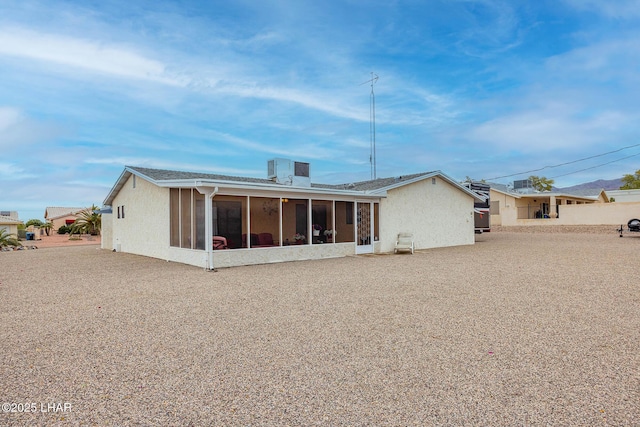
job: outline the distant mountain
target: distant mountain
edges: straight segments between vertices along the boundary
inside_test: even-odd
[[[607,190],[618,190],[625,183],[620,179],[612,179],[610,180],[598,180],[568,187],[558,188],[554,187],[554,191],[560,191],[569,192],[575,190],[585,190],[589,189],[598,190],[602,189]]]

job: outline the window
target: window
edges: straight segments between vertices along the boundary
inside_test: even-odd
[[[333,242],[333,205],[332,201],[324,200],[312,200],[312,243],[316,244],[319,243],[329,243]]]
[[[374,241],[378,241],[380,233],[379,232],[379,203],[375,202],[374,205],[374,214],[373,212],[374,220]]]
[[[233,249],[247,247],[246,226],[246,214],[247,198],[236,196],[215,196],[213,200],[213,209],[212,213],[213,217],[213,235],[223,237],[226,239],[228,249]]]
[[[336,201],[335,204],[335,243],[351,242],[355,242],[353,219],[354,202]]]
[[[205,234],[205,195],[200,193],[196,190],[193,191],[194,201],[194,210],[195,216],[194,220],[195,242],[195,249],[206,250]]]
[[[179,197],[180,189],[172,188],[170,191],[170,246],[180,247],[180,208],[179,210],[180,201]]]
[[[201,194],[195,189],[182,189],[172,188],[170,191],[170,246],[192,249],[199,249],[203,250],[206,248],[205,231],[205,196]],[[124,208],[121,213],[124,215]]]
[[[308,199],[283,199],[282,208],[282,234],[285,245],[292,244],[305,244],[310,243],[309,229],[308,206]]]
[[[180,202],[180,216],[181,238],[181,248],[191,248],[192,237],[191,233],[192,217],[192,193],[191,189],[181,189]]]
[[[250,213],[249,219],[250,223],[250,236],[243,235],[243,247],[265,247],[278,246],[280,242],[280,198],[256,197],[249,197]]]

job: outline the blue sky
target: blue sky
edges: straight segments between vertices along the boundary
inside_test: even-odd
[[[370,179],[370,86],[365,83],[376,72],[376,173],[380,178],[439,169],[455,179],[489,179],[603,154],[591,159],[534,173],[554,179],[559,187],[600,179],[614,179],[640,168],[640,0],[578,0],[502,1],[498,0],[334,1],[275,0],[195,1],[66,1],[0,0],[0,209],[18,211],[21,219],[42,218],[46,206],[99,206],[126,165],[265,177],[267,160],[278,156],[311,163],[312,181],[328,184]],[[493,180],[505,184],[531,175],[526,173]]]

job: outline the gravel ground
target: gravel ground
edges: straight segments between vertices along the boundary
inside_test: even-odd
[[[640,236],[618,237],[616,233],[519,233],[502,231],[478,235],[476,245],[419,251],[412,255],[377,255],[233,268],[208,273],[198,268],[84,246],[0,253],[0,401],[5,409],[34,412],[0,412],[1,426],[67,425],[258,426],[282,425],[319,426],[354,425],[430,426],[445,425],[539,426],[640,425]]]

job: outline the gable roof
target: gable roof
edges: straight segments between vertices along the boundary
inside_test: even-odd
[[[204,185],[223,185],[229,187],[295,191],[314,192],[328,194],[346,194],[364,196],[372,196],[385,197],[388,190],[430,178],[438,176],[475,199],[480,200],[478,195],[460,184],[440,171],[428,172],[387,178],[383,178],[344,184],[318,184],[312,183],[310,187],[294,187],[289,185],[281,184],[269,179],[223,175],[207,173],[178,171],[130,166],[125,166],[124,170],[103,202],[108,207],[131,175],[139,176],[159,186],[170,187]]]
[[[75,215],[80,212],[86,209],[82,207],[46,207],[44,217],[46,219],[54,219],[62,217],[71,215]]]
[[[5,225],[22,224],[22,221],[19,220],[8,216],[0,215],[0,224]]]
[[[489,183],[491,189],[510,196],[517,198],[547,197],[551,196],[560,197],[566,197],[589,200],[591,201],[596,200],[601,196],[605,201],[609,200],[607,193],[604,189],[576,189],[568,191],[558,190],[546,192],[520,193],[514,191],[509,187],[503,184],[493,183]]]

